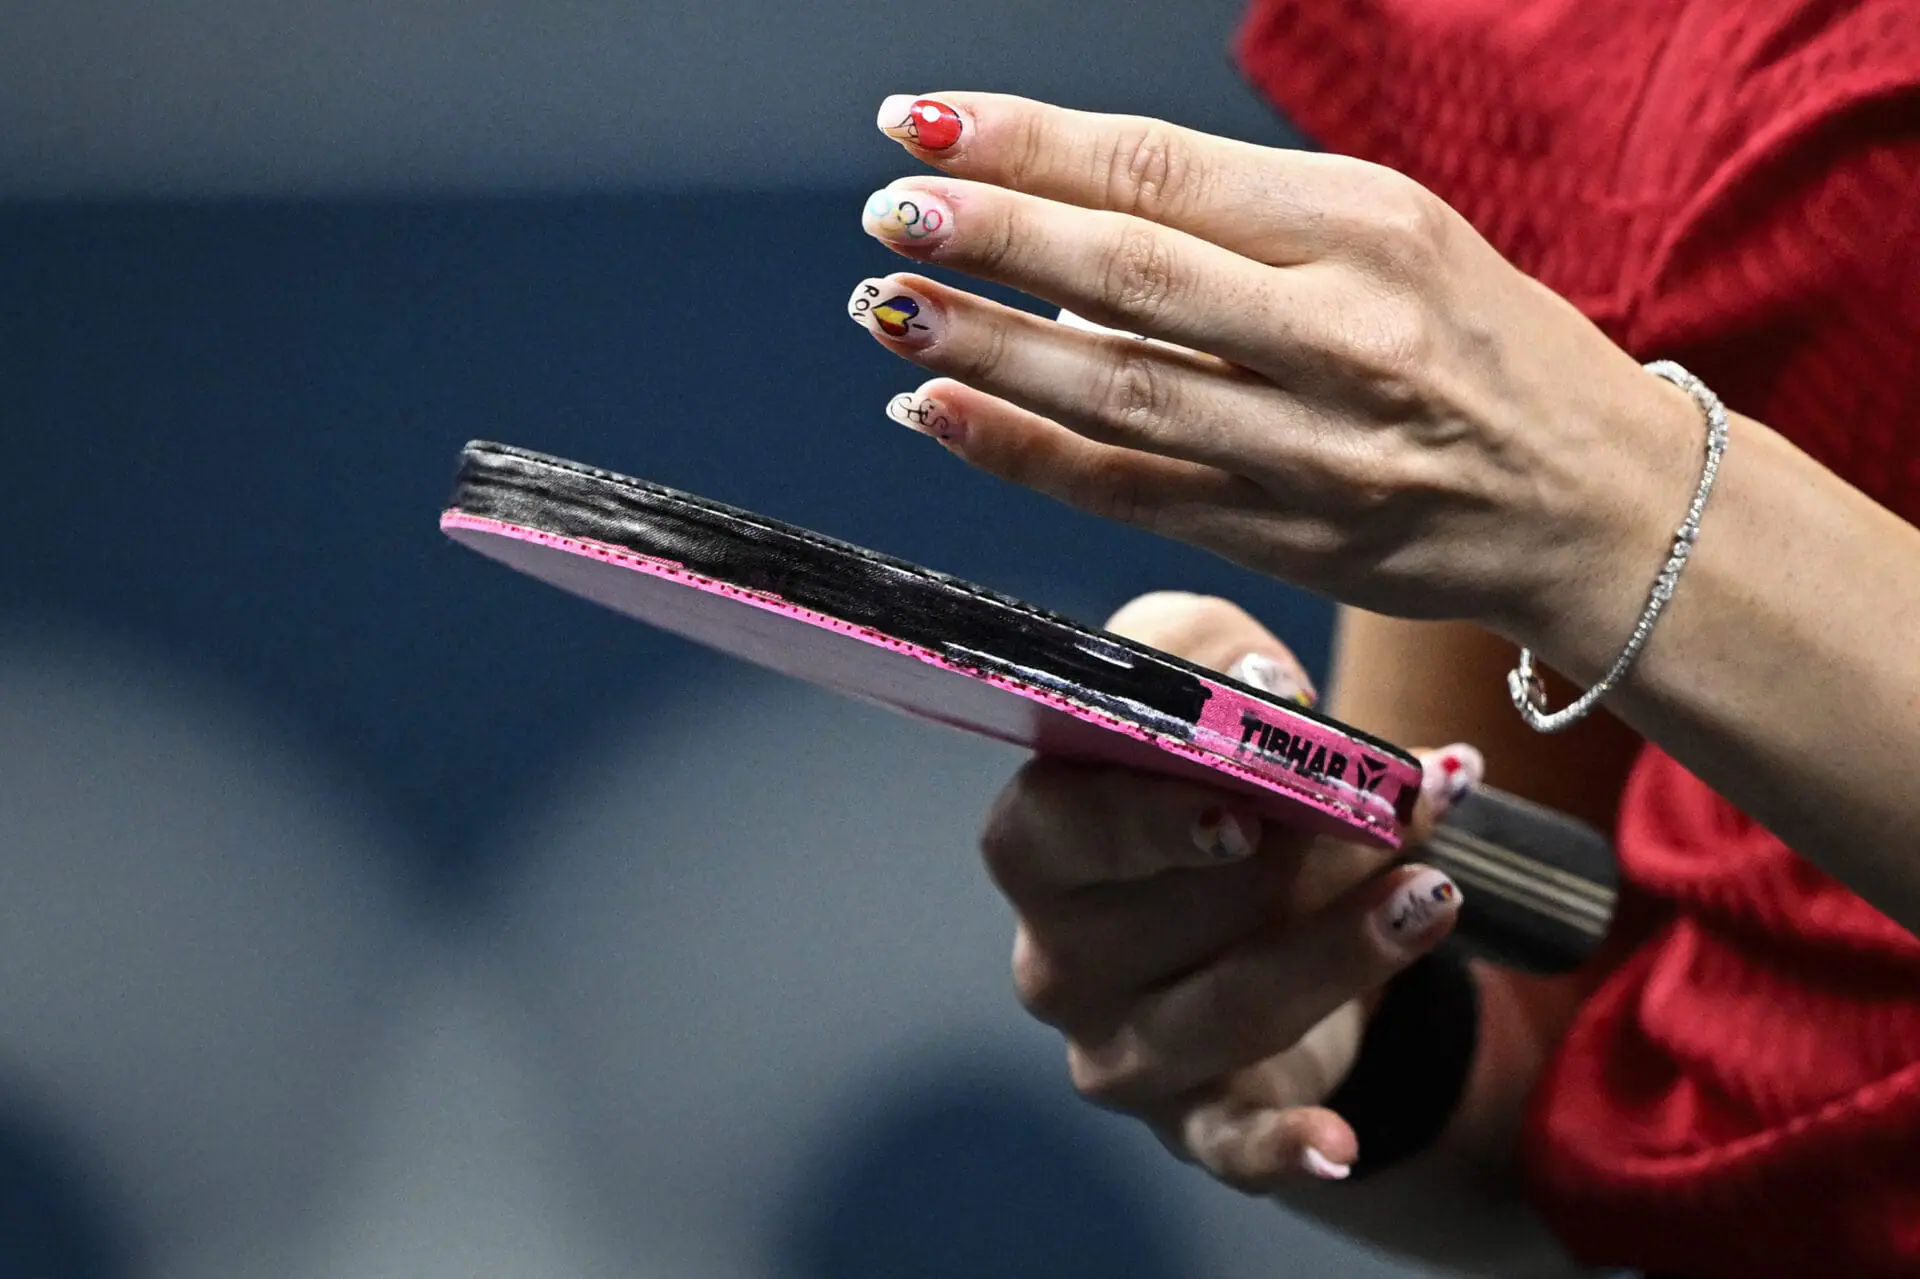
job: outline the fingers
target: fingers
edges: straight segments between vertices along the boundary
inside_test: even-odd
[[[1023,1007],[1038,1020],[1074,1035],[1105,1036],[1145,992],[1178,978],[1271,923],[1298,861],[1282,852],[1276,856],[1263,856],[1209,869],[1171,871],[1145,881],[1090,887],[1053,901],[1052,908],[1037,902],[1025,907],[1016,935],[1012,959],[1014,987]]]
[[[863,280],[848,301],[848,314],[890,349],[929,369],[1057,423],[1090,440],[1252,477],[1286,470],[1290,426],[1309,427],[1302,408],[1256,375],[1199,352],[1076,329],[912,275]]]
[[[1132,770],[1039,759],[1026,765],[996,800],[982,836],[983,855],[994,880],[1017,906],[1049,902],[1072,890],[1146,880],[1173,870],[1212,868],[1251,857],[1264,837],[1264,826],[1251,801],[1228,797],[1195,783],[1143,775]]]
[[[1197,1106],[1181,1117],[1177,1138],[1187,1157],[1225,1184],[1250,1195],[1267,1195],[1307,1175],[1325,1180],[1345,1180],[1358,1156],[1358,1142],[1349,1125],[1335,1113],[1320,1107],[1263,1108],[1236,1110],[1210,1104]]]
[[[1082,208],[984,184],[928,178],[903,181],[871,195],[863,211],[864,230],[904,256],[953,268],[1016,288],[1102,324],[1212,354],[1239,365],[1273,373],[1277,354],[1298,343],[1289,336],[1315,314],[1297,304],[1305,281],[1196,236],[1124,214]]]
[[[1440,749],[1414,752],[1422,763],[1422,783],[1414,814],[1404,835],[1404,846],[1416,847],[1425,842],[1453,807],[1478,788],[1485,778],[1485,761],[1480,751],[1466,743],[1457,743]]]
[[[1272,264],[1305,261],[1325,253],[1349,232],[1349,213],[1394,176],[1347,158],[1262,147],[1193,131],[1148,118],[1080,112],[1012,96],[974,93],[939,93],[920,98],[890,96],[880,107],[877,125],[919,157],[955,175],[1090,209],[1109,210],[1176,228]]]
[[[1068,1054],[1075,1084],[1088,1098],[1113,1106],[1134,1106],[1182,1093],[1288,1049],[1343,1004],[1379,987],[1442,939],[1453,927],[1461,898],[1451,879],[1433,868],[1411,865],[1393,869],[1305,923],[1268,932],[1236,947],[1185,979],[1139,1000],[1116,1031],[1102,1042],[1075,1042]]]
[[[1257,498],[1258,490],[1249,480],[1211,467],[1093,441],[1035,413],[950,379],[933,379],[916,390],[894,396],[885,411],[894,422],[939,440],[948,450],[974,467],[1094,515],[1185,540],[1221,538],[1234,513]]]

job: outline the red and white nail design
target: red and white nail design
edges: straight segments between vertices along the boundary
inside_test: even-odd
[[[1421,758],[1423,773],[1421,789],[1423,794],[1435,807],[1436,819],[1477,789],[1484,782],[1485,762],[1480,751],[1468,744],[1455,744],[1438,750],[1424,753]]]
[[[951,149],[960,140],[963,129],[963,119],[953,107],[935,99],[914,97],[910,95],[891,95],[882,102],[876,118],[876,125],[890,137],[932,152]]]
[[[966,425],[963,419],[940,401],[918,392],[904,392],[891,399],[886,410],[887,416],[895,422],[948,444],[957,444],[965,437]]]
[[[953,210],[942,198],[915,190],[890,188],[878,191],[869,197],[863,212],[863,227],[869,234],[885,241],[910,248],[933,248],[951,235],[954,219]]]
[[[867,279],[856,287],[848,303],[848,316],[872,332],[909,345],[928,345],[939,336],[939,316],[929,301],[915,292],[884,279]]]

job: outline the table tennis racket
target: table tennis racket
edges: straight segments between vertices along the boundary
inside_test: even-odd
[[[441,528],[452,539],[517,570],[632,617],[767,668],[898,711],[1054,756],[1128,766],[1209,784],[1252,800],[1275,821],[1373,846],[1397,850],[1420,785],[1420,765],[1407,751],[1317,712],[1170,655],[947,575],[740,509],[645,481],[516,448],[477,441],[465,448]],[[1459,880],[1466,903],[1457,933],[1471,949],[1542,972],[1576,967],[1604,934],[1613,905],[1613,855],[1605,837],[1571,818],[1485,788],[1459,805],[1418,855]]]

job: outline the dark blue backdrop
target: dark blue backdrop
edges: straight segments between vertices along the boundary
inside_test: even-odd
[[[1278,625],[1316,666],[1324,657],[1328,613],[1315,602],[1200,553],[1094,520],[976,474],[881,415],[886,398],[920,379],[843,319],[843,300],[857,279],[897,264],[857,230],[859,193],[474,202],[26,208],[0,211],[0,401],[11,553],[0,560],[0,608],[18,615],[51,611],[217,672],[315,736],[420,838],[432,861],[455,864],[557,745],[577,738],[610,699],[668,686],[690,662],[720,660],[532,584],[443,543],[433,525],[457,447],[473,436],[513,442],[692,489],[911,558],[1087,617],[1141,590],[1170,585],[1233,594]]]
[[[18,207],[0,211],[0,421],[10,553],[0,558],[0,623],[55,619],[165,654],[176,668],[212,674],[327,751],[363,802],[409,830],[434,904],[476,881],[482,839],[611,708],[627,714],[715,657],[548,590],[444,543],[434,525],[458,446],[473,436],[514,442],[703,492],[941,568],[1094,620],[1139,590],[1170,586],[1235,595],[1295,642],[1313,668],[1324,662],[1328,614],[1320,604],[1197,552],[1095,521],[980,476],[881,416],[886,399],[920,379],[844,320],[843,301],[857,279],[897,264],[857,230],[861,191],[477,202]],[[918,1194],[885,1141],[843,1174],[822,1174],[835,1191],[795,1228],[796,1246],[823,1275],[859,1265],[836,1222]],[[0,1187],[29,1185],[40,1238],[16,1221],[7,1232],[16,1248],[55,1247],[60,1230],[90,1249],[56,1135],[28,1140],[31,1124],[0,1132]],[[1023,1120],[980,1138],[1019,1145]],[[67,1273],[92,1272],[77,1252],[63,1251]],[[1132,1236],[1095,1215],[1092,1235]]]

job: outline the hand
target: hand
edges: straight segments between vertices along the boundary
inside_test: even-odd
[[[1413,864],[1388,868],[1392,854],[1266,827],[1244,802],[1196,785],[1114,769],[1042,760],[1024,767],[996,802],[982,842],[989,869],[1019,916],[1013,965],[1017,989],[1030,1012],[1065,1033],[1072,1081],[1089,1099],[1142,1117],[1172,1151],[1242,1190],[1267,1193],[1293,1175],[1341,1176],[1358,1154],[1357,1139],[1342,1118],[1321,1107],[1353,1064],[1370,1007],[1386,981],[1448,934],[1458,911],[1459,893],[1440,872]],[[1137,600],[1109,621],[1110,629],[1218,669],[1254,653],[1254,666],[1292,684],[1306,681],[1290,653],[1245,613],[1222,601],[1162,593]],[[1411,835],[1418,840],[1480,775],[1480,760],[1469,747],[1433,753]]]
[[[1530,637],[1543,617],[1626,630],[1643,599],[1619,588],[1657,567],[1697,471],[1699,415],[1683,393],[1648,375],[1571,306],[1511,267],[1457,214],[1409,178],[1362,161],[1234,143],[1149,120],[1082,114],[1011,97],[961,93],[883,105],[880,124],[947,175],[905,179],[874,195],[865,210],[866,230],[903,256],[997,281],[1154,342],[1072,328],[911,274],[863,282],[849,309],[885,346],[944,377],[895,399],[889,415],[936,436],[966,461],[1107,517],[1137,523],[1350,603],[1391,615],[1464,618]]]

